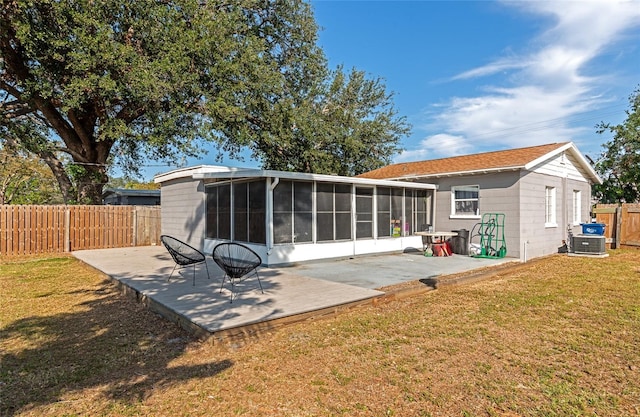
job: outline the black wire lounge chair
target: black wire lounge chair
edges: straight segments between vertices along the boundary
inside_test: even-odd
[[[159,238],[172,257],[176,264],[173,269],[168,279],[169,282],[178,264],[182,267],[190,265],[193,265],[193,284],[195,287],[195,267],[197,264],[204,263],[207,271],[208,280],[210,277],[205,256],[203,253],[189,245],[173,237],[167,235],[163,235]]]
[[[261,292],[264,293],[257,270],[258,266],[262,263],[260,256],[256,254],[253,250],[241,244],[230,242],[225,242],[217,245],[214,249],[212,255],[213,259],[216,263],[225,273],[220,289],[221,293],[227,279],[231,285],[231,295],[230,299],[231,303],[236,295],[236,285],[253,275],[257,277]]]

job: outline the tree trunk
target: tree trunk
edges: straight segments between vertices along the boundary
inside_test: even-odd
[[[105,168],[101,166],[85,166],[83,170],[77,175],[76,180],[78,197],[77,202],[81,204],[85,204],[102,205],[102,193],[104,186],[108,180],[108,177],[105,171]]]
[[[50,152],[42,152],[37,155],[48,165],[57,181],[65,204],[72,204],[76,201],[73,184],[64,168],[63,164]]]

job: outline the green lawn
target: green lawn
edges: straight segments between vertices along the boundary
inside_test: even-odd
[[[376,306],[363,307],[333,318],[294,324],[235,350],[194,339],[173,324],[145,310],[142,305],[122,295],[102,275],[70,257],[50,256],[0,259],[0,415],[98,416],[103,415],[148,416],[359,416],[640,416],[640,251],[619,250],[602,259],[554,256],[513,267],[478,283],[451,287]]]

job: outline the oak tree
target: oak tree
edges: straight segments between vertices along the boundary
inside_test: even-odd
[[[368,79],[363,71],[353,69],[347,75],[341,66],[335,71],[319,81],[313,90],[293,108],[296,113],[292,118],[295,122],[280,131],[277,137],[263,137],[254,143],[253,148],[256,156],[262,159],[266,168],[312,173],[332,174],[350,176],[379,168],[391,162],[391,157],[401,150],[398,146],[399,140],[411,130],[406,118],[398,115],[393,104],[393,93],[388,93],[381,78]]]
[[[18,144],[24,149],[37,155],[51,168],[67,201],[99,202],[109,166],[117,162],[126,170],[135,172],[145,158],[175,162],[182,155],[196,156],[209,141],[232,155],[268,131],[279,117],[278,104],[289,92],[304,89],[307,82],[324,69],[324,57],[316,44],[317,28],[308,4],[297,0],[277,1],[243,0],[231,2],[186,0],[77,0],[0,0],[0,138]]]
[[[186,156],[198,156],[212,147],[217,156],[237,157],[246,148],[267,168],[351,175],[377,168],[398,151],[397,142],[409,129],[405,119],[396,115],[390,95],[379,79],[366,79],[363,72],[329,71],[323,52],[317,45],[317,26],[309,4],[301,0],[240,0],[229,2],[210,0],[0,0],[0,140],[37,156],[51,168],[66,202],[99,203],[110,168],[117,164],[126,175],[135,175],[146,160],[175,163]]]

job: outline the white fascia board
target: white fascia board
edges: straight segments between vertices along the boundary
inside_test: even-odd
[[[407,176],[392,178],[392,180],[423,179],[449,177],[460,176],[473,175],[493,173],[505,172],[510,171],[517,171],[524,168],[524,166],[512,166],[508,167],[504,167],[484,169],[473,170],[465,171],[449,172],[432,174],[419,174]]]
[[[421,183],[390,180],[381,180],[362,178],[320,174],[301,173],[293,172],[267,170],[247,169],[243,170],[208,172],[194,172],[191,177],[198,180],[205,179],[226,179],[249,178],[263,177],[296,180],[318,181],[322,182],[345,183],[360,185],[371,185],[412,188],[415,189],[437,189],[437,185]]]
[[[597,184],[602,184],[603,182],[596,171],[586,159],[582,153],[572,144],[572,152],[574,155],[580,162],[585,169],[592,177],[593,182]]]
[[[230,173],[228,172],[247,171],[253,171],[254,169],[230,167],[226,166],[201,165],[199,166],[182,168],[174,170],[154,176],[154,183],[160,183],[181,178],[190,178],[200,173],[223,172]]]

